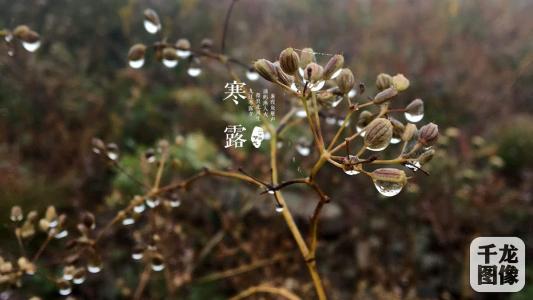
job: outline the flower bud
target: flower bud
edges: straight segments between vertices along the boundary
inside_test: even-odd
[[[405,112],[410,114],[413,115],[420,115],[424,114],[424,102],[420,99],[416,99],[411,102],[405,107]]]
[[[435,153],[435,151],[434,149],[430,149],[421,154],[417,159],[418,162],[422,165],[423,165],[428,162],[432,159]]]
[[[386,182],[397,183],[404,185],[407,181],[407,177],[404,171],[402,170],[397,169],[393,168],[381,168],[373,171],[371,174],[372,179],[374,180]]]
[[[348,93],[354,86],[355,85],[355,81],[354,76],[351,70],[344,68],[336,78],[337,85],[339,89],[340,92],[344,94]]]
[[[418,141],[422,144],[427,147],[432,146],[438,139],[439,134],[438,131],[438,125],[437,125],[433,123],[430,123],[425,125],[421,128],[419,132]]]
[[[178,39],[178,40],[175,45],[175,46],[178,50],[182,50],[186,51],[190,50],[191,46],[189,40],[182,38],[180,39]]]
[[[173,61],[174,61],[178,60],[178,56],[175,49],[171,47],[167,47],[163,49],[163,51],[162,55],[164,60]]]
[[[360,113],[358,119],[356,126],[360,128],[365,128],[372,120],[374,115],[369,111],[365,110]]]
[[[385,89],[389,88],[392,84],[392,77],[389,75],[384,73],[380,73],[377,77],[376,82],[376,86],[379,91],[385,90]]]
[[[23,40],[26,36],[31,30],[27,25],[18,25],[13,31],[13,35],[17,38]]]
[[[24,42],[31,44],[38,42],[40,38],[40,36],[37,32],[30,30],[22,35],[19,39]]]
[[[279,58],[279,63],[281,68],[286,74],[291,75],[295,74],[297,71],[299,66],[300,60],[298,55],[294,50],[293,48],[287,48],[281,52]]]
[[[375,118],[365,129],[365,133],[364,140],[365,146],[371,150],[381,150],[388,146],[392,137],[393,131],[393,127],[390,121],[384,118]]]
[[[278,81],[286,86],[291,86],[293,79],[288,75],[284,72],[278,63],[275,63],[277,79]]]
[[[404,131],[401,137],[404,142],[407,142],[411,140],[416,133],[417,132],[417,128],[415,124],[409,123],[405,126],[405,127]]]
[[[309,64],[313,62],[316,62],[316,58],[314,52],[312,48],[303,48],[300,55],[300,67],[303,68],[304,68]]]
[[[13,206],[11,210],[10,219],[14,222],[18,222],[22,220],[23,218],[23,212],[20,206]]]
[[[325,79],[329,79],[339,70],[343,67],[344,61],[344,57],[341,55],[337,54],[332,57],[325,66],[324,69],[324,77]]]
[[[146,46],[142,44],[134,44],[130,49],[128,55],[128,60],[132,61],[136,61],[142,59],[143,59],[146,51]]]
[[[305,69],[305,71],[304,78],[309,81],[312,82],[318,82],[321,78],[322,80],[323,70],[322,66],[318,65],[319,64],[313,62],[313,63],[308,64]]]
[[[393,77],[392,78],[392,83],[395,88],[400,92],[406,90],[409,86],[409,80],[402,74],[398,74]]]
[[[374,97],[373,102],[375,104],[382,104],[388,101],[392,98],[397,95],[398,92],[396,88],[391,86],[391,87],[388,88],[380,92]]]
[[[277,76],[277,72],[276,68],[273,63],[265,59],[259,59],[254,63],[254,67],[255,69],[258,73],[260,75],[265,79],[272,82],[276,80]]]

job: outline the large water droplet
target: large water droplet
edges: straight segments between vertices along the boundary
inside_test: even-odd
[[[129,62],[129,66],[132,68],[137,69],[141,68],[144,64],[145,61],[144,58],[140,58],[142,59],[134,60],[130,60]]]
[[[310,148],[308,146],[300,144],[297,144],[296,147],[296,149],[300,155],[304,156],[304,157],[309,155],[310,153]]]
[[[191,67],[189,68],[188,68],[187,72],[189,76],[193,77],[197,77],[202,73],[202,69],[198,67]]]
[[[159,198],[146,198],[146,203],[148,207],[153,208],[159,205],[160,203],[160,202]]]
[[[391,182],[379,180],[374,180],[374,184],[379,193],[387,197],[395,196],[395,195],[399,194],[401,190],[402,190],[404,185],[401,183]]]
[[[133,258],[131,259],[138,260],[139,260],[143,258],[143,252],[134,252],[135,253],[132,253],[131,257]]]
[[[169,202],[170,206],[174,208],[179,207],[181,204],[181,200],[178,194],[177,193],[173,193],[170,197]]]
[[[157,272],[162,271],[165,267],[166,266],[162,263],[152,263],[151,268],[152,266],[152,270]]]
[[[176,55],[177,53],[178,57],[183,58],[187,58],[191,55],[191,51],[189,50],[182,50],[178,49],[177,51],[176,49]]]
[[[27,42],[23,41],[22,44],[25,49],[30,52],[34,52],[35,51],[40,47],[41,43],[38,39],[37,41],[33,42]]]
[[[68,231],[64,229],[64,230],[61,231],[54,236],[57,239],[61,239],[67,236],[68,236]]]
[[[282,213],[284,209],[284,207],[278,204],[276,204],[275,207],[275,211],[278,213]]]
[[[72,281],[75,284],[79,284],[77,285],[82,284],[85,280],[85,276],[83,275],[77,275],[79,276],[75,276]]]
[[[251,81],[255,81],[259,79],[259,74],[253,70],[247,70],[246,75],[247,79]]]
[[[419,114],[413,114],[406,112],[404,114],[406,119],[411,122],[415,123],[418,122],[423,119],[424,115],[423,113]]]
[[[168,68],[173,68],[177,66],[178,64],[178,60],[167,59],[163,59],[162,61],[164,65]]]
[[[161,29],[161,25],[160,24],[156,24],[148,20],[144,20],[144,27],[147,32],[151,34],[155,34],[156,33]]]
[[[67,295],[71,294],[72,290],[70,286],[65,286],[59,289],[59,294],[63,296],[67,296]]]
[[[349,175],[351,176],[356,175],[360,173],[359,171],[355,170],[355,168],[351,168],[353,169],[346,169],[344,170],[345,174]]]
[[[133,209],[134,211],[134,212],[138,213],[142,213],[145,209],[146,208],[144,204],[140,204],[136,206],[135,205]]]
[[[296,116],[300,118],[304,118],[307,117],[307,114],[305,110],[304,109],[300,109],[302,110],[298,110],[296,113]]]
[[[357,94],[357,93],[356,89],[351,89],[348,93],[348,97],[351,98],[355,97]]]
[[[135,223],[135,220],[131,217],[126,217],[126,218],[122,220],[122,224],[126,226],[131,225]]]

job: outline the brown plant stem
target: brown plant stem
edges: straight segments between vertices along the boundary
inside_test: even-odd
[[[244,299],[258,293],[266,293],[281,296],[287,299],[292,300],[300,300],[302,299],[290,291],[284,288],[278,288],[270,285],[262,284],[263,285],[254,286],[247,289],[230,298],[229,300],[239,300]]]

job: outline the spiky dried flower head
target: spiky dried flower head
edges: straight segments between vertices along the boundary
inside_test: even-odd
[[[364,142],[367,147],[374,149],[379,149],[387,147],[389,144],[393,134],[393,127],[392,123],[388,120],[384,118],[377,118],[370,122],[367,126],[365,130]]]
[[[341,54],[336,54],[331,58],[325,66],[324,69],[324,79],[329,79],[339,70],[343,67],[344,63],[344,58]]]
[[[316,82],[322,79],[323,73],[323,67],[316,63],[312,62],[307,65],[304,72],[304,78],[309,81],[312,82]]]
[[[135,61],[143,59],[145,55],[146,51],[146,46],[143,44],[139,44],[141,43],[137,44],[136,44],[131,47],[128,54],[128,60],[133,61]]]
[[[295,52],[293,48],[286,48],[280,53],[279,60],[279,64],[281,68],[286,74],[290,75],[294,75],[298,70],[300,59],[298,53]]]
[[[380,92],[374,97],[373,102],[375,104],[382,104],[386,102],[391,100],[392,98],[398,94],[398,90],[394,87],[392,86],[390,87],[385,89]]]
[[[354,87],[355,83],[355,79],[353,74],[351,70],[346,68],[344,68],[336,78],[337,85],[341,93],[345,94],[349,93],[352,88]]]
[[[313,62],[316,62],[316,59],[314,50],[311,48],[305,48],[301,50],[300,57],[300,68],[304,68],[309,64]]]
[[[406,90],[409,86],[410,83],[408,79],[402,74],[398,74],[392,77],[392,84],[399,92]]]
[[[437,142],[439,134],[438,129],[438,125],[437,125],[433,123],[429,123],[421,127],[419,133],[418,137],[418,141],[423,145],[427,147],[431,146]]]
[[[374,180],[393,183],[398,183],[404,185],[407,181],[407,177],[404,171],[402,170],[397,169],[393,168],[380,168],[375,170],[369,175],[374,179]]]
[[[259,59],[254,63],[254,67],[258,74],[266,80],[269,81],[273,82],[276,80],[277,76],[277,71],[275,66],[273,63],[266,59]]]
[[[384,73],[380,73],[377,77],[376,82],[376,86],[379,91],[380,91],[384,90],[388,88],[392,85],[392,77],[388,74]]]

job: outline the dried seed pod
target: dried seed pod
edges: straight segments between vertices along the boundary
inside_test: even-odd
[[[407,182],[407,178],[405,172],[402,170],[397,169],[393,168],[380,168],[375,170],[371,173],[371,177],[375,180],[397,183],[405,184]]]
[[[11,221],[16,222],[22,221],[23,217],[23,212],[20,206],[14,206],[11,208],[11,212],[10,217]]]
[[[396,90],[401,92],[402,91],[406,90],[409,86],[409,80],[402,74],[398,74],[392,77],[392,83]]]
[[[432,146],[438,139],[439,134],[438,129],[438,125],[437,125],[433,123],[429,123],[421,127],[420,131],[419,132],[418,141],[423,145],[427,147]]]
[[[171,47],[167,47],[163,49],[163,60],[176,61],[178,60],[178,56],[175,49]]]
[[[379,91],[385,90],[385,89],[389,88],[392,84],[392,77],[389,75],[384,73],[380,73],[377,77],[376,82],[376,86]]]
[[[299,56],[298,55],[294,50],[293,48],[287,48],[281,52],[279,58],[279,64],[281,68],[286,74],[290,75],[294,75],[297,71],[299,66],[300,60]]]
[[[384,118],[377,118],[372,121],[365,129],[364,143],[367,149],[374,151],[380,151],[386,148],[389,144],[392,137],[393,131],[393,127],[390,121]]]
[[[316,63],[311,63],[306,66],[305,71],[304,78],[309,81],[312,82],[316,82],[322,79],[323,71],[323,67],[319,65]]]
[[[396,96],[398,92],[396,88],[391,86],[392,87],[387,88],[380,92],[374,97],[373,102],[375,104],[382,104],[390,100],[395,96]]]
[[[95,218],[93,214],[89,212],[85,212],[82,217],[82,223],[86,228],[90,229],[94,229],[95,227]]]
[[[413,138],[417,131],[417,128],[415,124],[409,123],[406,126],[404,131],[401,137],[403,141],[407,142],[411,140]]]
[[[316,62],[316,59],[315,54],[312,48],[303,48],[300,55],[300,68],[304,68],[309,64],[313,62]]]
[[[17,262],[18,265],[20,270],[21,270],[27,274],[31,275],[35,273],[36,269],[36,266],[30,261],[25,257],[20,257]]]
[[[128,60],[131,61],[136,61],[143,60],[145,55],[146,50],[146,46],[142,44],[134,44],[130,49],[128,55]]]
[[[355,83],[355,79],[353,74],[351,70],[344,68],[336,78],[337,85],[341,93],[345,94],[349,93],[352,88],[354,87]]]
[[[204,50],[208,50],[212,48],[213,46],[213,42],[212,40],[208,38],[204,38],[203,40],[202,38],[201,44],[201,48]]]
[[[254,63],[254,67],[258,74],[262,76],[265,80],[273,82],[277,79],[277,73],[276,68],[273,63],[268,60],[264,59],[259,59]]]
[[[335,76],[332,75],[337,75],[337,76],[341,73],[337,73],[343,66],[344,62],[344,58],[342,55],[338,54],[332,57],[325,66],[324,69],[324,79],[329,79]]]
[[[418,162],[422,165],[423,165],[430,161],[433,157],[435,153],[435,150],[433,149],[429,149],[421,154],[417,159]]]

